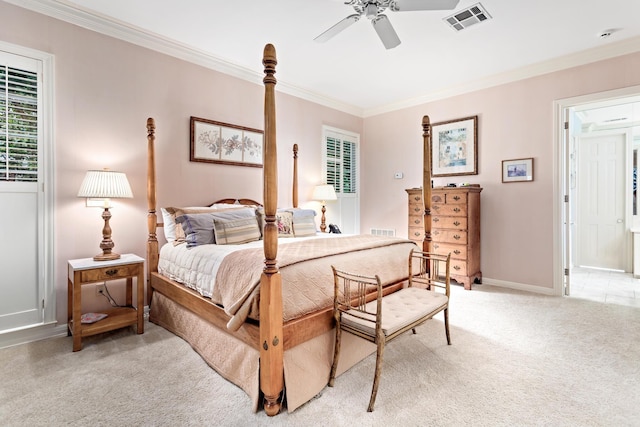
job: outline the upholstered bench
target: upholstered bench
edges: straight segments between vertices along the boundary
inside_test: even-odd
[[[341,334],[343,330],[368,340],[377,344],[376,371],[368,411],[373,411],[379,383],[384,347],[388,341],[411,329],[416,333],[415,328],[438,313],[444,310],[444,320],[447,343],[451,344],[448,321],[448,307],[450,292],[450,278],[449,273],[450,255],[439,255],[413,250],[409,258],[408,286],[388,295],[384,295],[379,276],[365,276],[348,273],[332,267],[334,276],[334,316],[336,323],[336,337],[333,363],[330,375],[329,386],[333,387],[340,352]],[[373,286],[377,288],[376,299],[366,303],[366,296]]]

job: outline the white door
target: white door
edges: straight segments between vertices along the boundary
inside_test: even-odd
[[[626,187],[625,183],[626,133],[619,132],[606,134],[600,133],[583,135],[579,138],[578,161],[579,208],[578,213],[578,262],[580,266],[620,270],[628,270],[629,262],[629,245],[625,220],[625,201]]]
[[[41,166],[44,162],[42,119],[41,115],[42,61],[0,51],[0,207],[0,313],[0,331],[18,329],[43,323],[45,318],[45,272],[49,263],[45,260],[44,239],[45,229],[43,172]]]

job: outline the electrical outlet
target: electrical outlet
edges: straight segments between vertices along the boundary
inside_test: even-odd
[[[103,284],[98,284],[95,286],[95,290],[96,296],[106,295],[105,289],[105,285]]]

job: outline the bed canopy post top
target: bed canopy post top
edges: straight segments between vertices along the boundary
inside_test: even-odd
[[[263,63],[265,76],[263,80],[265,88],[264,121],[264,155],[263,178],[263,199],[265,215],[264,240],[265,260],[265,272],[272,274],[277,272],[276,262],[277,250],[277,237],[276,216],[278,194],[277,165],[276,125],[275,108],[275,85],[277,81],[274,75],[277,62],[275,48],[272,44],[267,44],[264,49]]]

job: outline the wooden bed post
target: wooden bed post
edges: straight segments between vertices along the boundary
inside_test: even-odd
[[[264,151],[263,184],[265,219],[264,236],[264,245],[265,265],[260,282],[260,379],[261,389],[264,395],[264,409],[268,416],[275,416],[280,410],[284,379],[283,366],[283,322],[281,277],[276,260],[278,248],[276,218],[277,201],[278,197],[277,188],[277,159],[276,136],[275,93],[276,80],[274,76],[277,62],[275,47],[268,43],[264,49],[263,61],[265,76],[263,80],[265,87],[264,122]]]
[[[155,162],[155,123],[153,118],[147,118],[147,125],[148,153],[147,178],[147,190],[148,212],[147,220],[148,226],[147,255],[147,305],[150,306],[152,294],[151,281],[150,282],[151,272],[158,271],[158,244],[156,232],[157,225],[156,204],[156,185]]]
[[[423,136],[423,146],[424,150],[423,165],[423,185],[424,221],[424,226],[425,234],[422,251],[431,252],[432,247],[431,228],[431,160],[431,147],[432,131],[429,116],[425,115],[422,120]]]
[[[296,208],[298,207],[298,174],[297,170],[298,154],[298,144],[293,144],[293,182],[292,189],[293,193],[292,195],[293,207]]]

